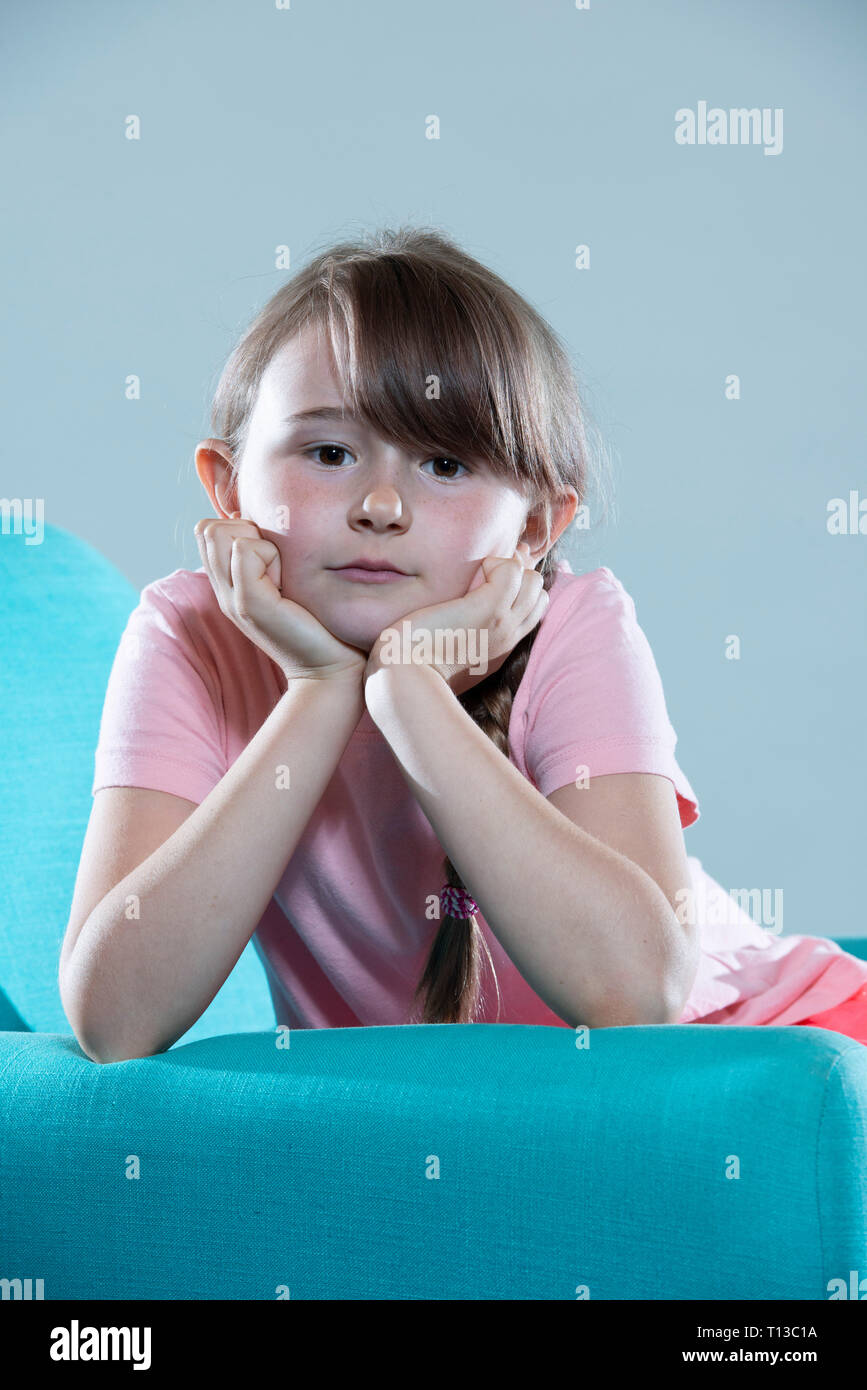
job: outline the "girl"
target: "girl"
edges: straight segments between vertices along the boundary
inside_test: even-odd
[[[144,1055],[169,1048],[205,1010],[252,936],[266,971],[278,1023],[302,1028],[477,1021],[592,1027],[660,1022],[803,1023],[864,990],[867,965],[825,938],[778,937],[759,927],[685,851],[682,829],[699,819],[697,798],[678,764],[659,674],[630,597],[608,567],[574,575],[559,542],[602,473],[589,446],[584,410],[562,341],[514,290],[436,231],[405,229],[331,247],[281,288],[259,314],[225,366],[212,408],[213,436],[197,446],[196,467],[216,514],[195,527],[202,565],[149,583],[125,629],[109,680],[95,760],[94,803],[61,961],[63,1002],[81,1045],[97,1061]],[[852,1015],[867,1042],[865,993]]]

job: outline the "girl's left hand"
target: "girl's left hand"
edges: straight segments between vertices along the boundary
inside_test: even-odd
[[[461,597],[409,613],[382,632],[371,649],[364,674],[364,683],[375,672],[403,662],[403,655],[410,652],[409,663],[431,665],[457,696],[499,669],[520,640],[535,627],[545,613],[550,595],[543,589],[543,576],[532,567],[528,546],[523,542],[511,557],[489,556],[483,559],[466,593]],[[418,633],[429,632],[430,639],[423,648]],[[420,659],[425,650],[431,651],[431,661]],[[395,646],[401,654],[399,662],[393,657]],[[461,648],[467,660],[448,660],[461,656]],[[446,640],[443,635],[448,629],[454,635]],[[483,646],[487,633],[487,653]]]

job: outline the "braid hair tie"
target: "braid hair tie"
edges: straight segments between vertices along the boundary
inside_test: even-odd
[[[466,890],[446,884],[442,888],[439,896],[441,913],[460,920],[469,918],[478,912],[477,904]]]

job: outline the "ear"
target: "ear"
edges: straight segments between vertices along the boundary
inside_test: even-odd
[[[224,441],[210,438],[200,442],[195,451],[195,464],[197,473],[217,513],[225,517],[240,516],[240,501],[238,495],[238,478],[231,451]]]
[[[575,516],[579,503],[579,495],[574,487],[569,487],[556,497],[544,499],[535,505],[528,514],[523,531],[519,537],[519,542],[526,542],[530,548],[530,563],[534,568],[556,542]]]

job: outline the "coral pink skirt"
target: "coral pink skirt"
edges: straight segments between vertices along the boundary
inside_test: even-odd
[[[797,1026],[813,1026],[825,1028],[847,1036],[867,1046],[867,983],[846,1000],[825,1011],[820,1012],[798,1022]]]

